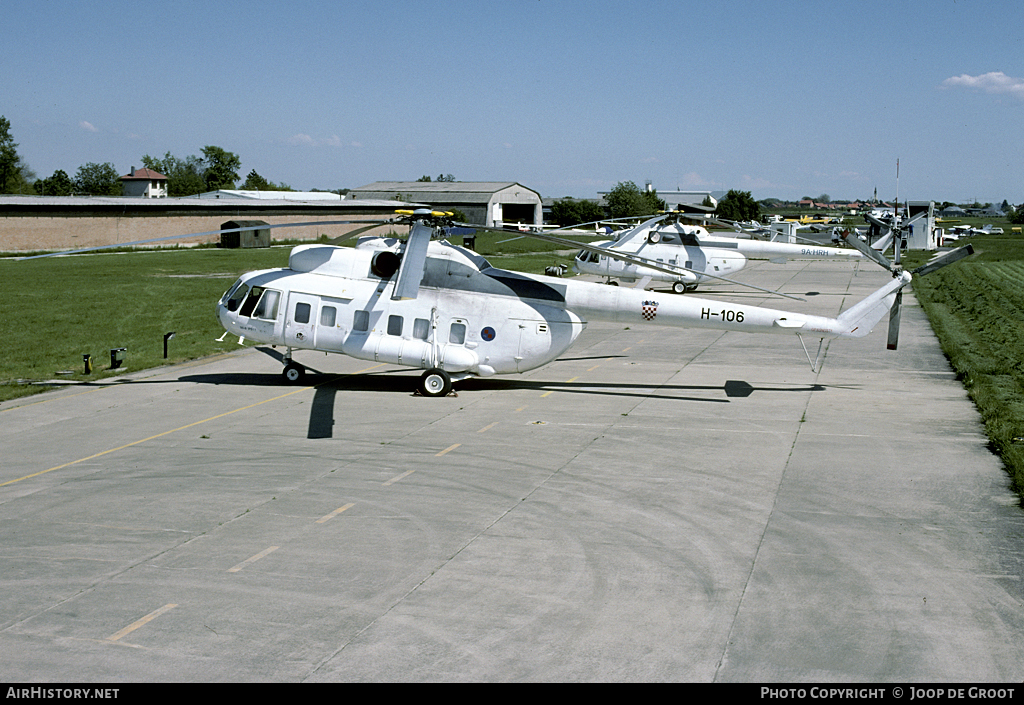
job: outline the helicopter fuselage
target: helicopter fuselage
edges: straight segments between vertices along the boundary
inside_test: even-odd
[[[699,298],[660,297],[650,292],[496,269],[478,254],[443,241],[430,243],[416,298],[396,299],[394,275],[403,252],[399,241],[368,237],[353,248],[306,244],[292,249],[288,268],[257,271],[242,276],[217,303],[217,314],[226,331],[259,343],[344,354],[355,358],[418,368],[445,370],[453,379],[525,372],[553,361],[575,341],[589,320],[776,333],[805,333],[819,338],[858,334],[840,320]]]

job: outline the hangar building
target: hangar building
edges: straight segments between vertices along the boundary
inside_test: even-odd
[[[349,191],[347,199],[385,199],[425,203],[439,210],[456,208],[464,213],[469,223],[501,227],[507,224],[520,224],[539,225],[543,223],[542,200],[538,192],[514,182],[421,182],[387,181],[374,183]]]

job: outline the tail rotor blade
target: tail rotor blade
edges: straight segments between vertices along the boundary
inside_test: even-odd
[[[896,351],[898,342],[902,297],[903,294],[902,289],[897,292],[893,303],[890,310],[888,329],[887,349]]]

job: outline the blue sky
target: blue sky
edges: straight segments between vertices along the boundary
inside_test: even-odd
[[[357,187],[378,180],[407,180],[450,173],[462,181],[517,181],[549,197],[592,197],[621,181],[652,182],[657,189],[744,189],[759,199],[828,195],[846,199],[896,196],[896,159],[900,160],[899,198],[1024,203],[1024,3],[964,0],[821,2],[574,2],[539,0],[355,3],[178,1],[155,7],[119,0],[98,3],[10,0],[2,10],[4,47],[0,55],[0,114],[10,120],[18,151],[41,178],[61,168],[73,176],[81,164],[111,162],[124,174],[144,156],[197,156],[205,145],[221,146],[242,158],[241,179],[251,170],[297,189]]]

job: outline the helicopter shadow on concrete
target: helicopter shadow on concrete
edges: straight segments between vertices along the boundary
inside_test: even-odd
[[[826,387],[818,384],[799,385],[786,387],[772,386],[756,387],[743,380],[728,380],[722,385],[690,385],[594,382],[560,382],[503,377],[499,378],[473,378],[458,382],[456,392],[511,391],[556,392],[589,395],[606,395],[670,401],[721,404],[748,397],[755,392],[772,393],[801,393],[825,391]],[[310,412],[307,439],[332,438],[337,397],[339,392],[361,392],[415,394],[417,376],[406,369],[358,374],[343,374],[325,373],[306,365],[307,374],[302,385],[316,389]],[[257,386],[289,386],[279,374],[251,373],[221,373],[184,376],[180,380],[199,384]],[[273,357],[281,357],[276,351],[260,347],[260,351]]]

